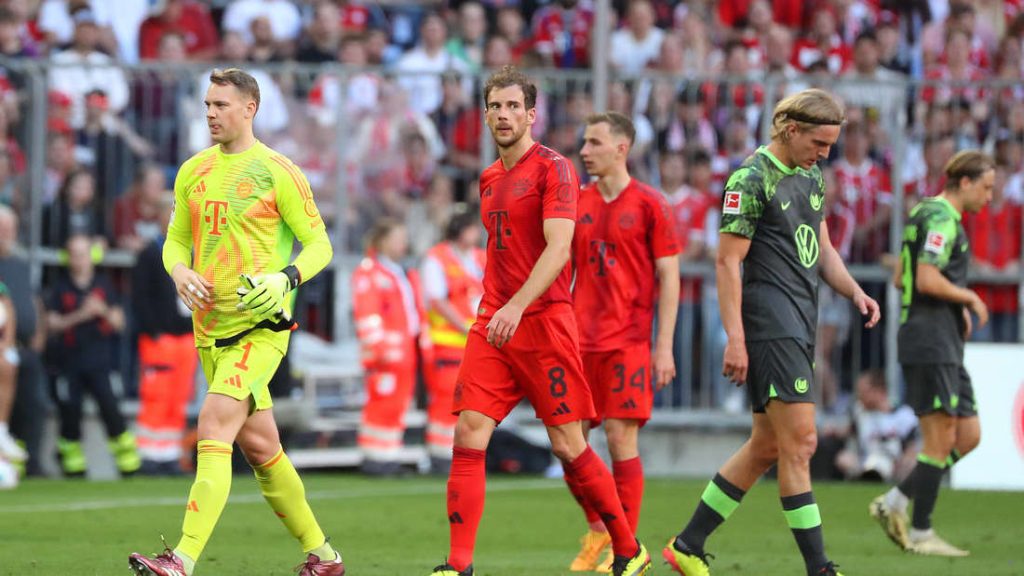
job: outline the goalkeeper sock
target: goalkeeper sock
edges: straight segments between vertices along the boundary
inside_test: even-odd
[[[194,561],[199,559],[225,506],[231,486],[231,460],[232,448],[231,444],[213,440],[199,440],[197,449],[198,455],[196,473],[196,478],[189,493],[182,530],[182,537],[174,552],[180,557],[186,557]]]
[[[322,560],[328,561],[335,558],[334,550],[328,543],[306,500],[304,486],[296,470],[281,448],[276,455],[263,464],[253,466],[256,478],[265,499],[288,530],[301,544],[304,553],[314,553]]]
[[[195,564],[195,560],[185,554],[177,550],[173,552],[177,558],[181,561],[186,575],[191,576],[194,572]]]

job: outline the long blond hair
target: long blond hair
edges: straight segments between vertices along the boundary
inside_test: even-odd
[[[777,104],[773,112],[771,134],[771,140],[786,141],[786,130],[787,125],[794,124],[799,131],[807,131],[822,125],[842,125],[846,119],[842,105],[829,93],[819,89],[808,89],[788,96]]]

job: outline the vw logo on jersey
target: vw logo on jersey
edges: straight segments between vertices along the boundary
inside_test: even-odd
[[[811,268],[816,262],[819,256],[819,246],[817,236],[813,228],[805,224],[801,224],[797,229],[795,233],[794,238],[800,262],[805,268]]]
[[[1012,414],[1012,424],[1014,436],[1016,440],[1018,450],[1023,458],[1024,456],[1024,381],[1022,381],[1019,386],[1013,407]]]

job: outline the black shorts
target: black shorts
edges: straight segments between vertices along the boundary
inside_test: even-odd
[[[748,364],[747,385],[752,411],[756,413],[763,413],[769,401],[775,399],[788,403],[814,403],[813,387],[814,379],[814,348],[795,339],[783,339],[747,342]]]
[[[926,415],[940,410],[957,417],[969,417],[977,415],[977,408],[971,378],[962,364],[903,364],[902,369],[906,387],[906,400],[908,405],[912,407],[917,415]]]

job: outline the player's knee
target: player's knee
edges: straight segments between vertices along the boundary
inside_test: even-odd
[[[751,444],[751,454],[755,460],[767,466],[778,460],[779,454],[778,444],[774,440],[760,439],[755,439]]]
[[[791,462],[806,463],[810,461],[816,450],[817,446],[817,433],[813,430],[791,435],[779,448],[779,457],[787,460]]]
[[[558,440],[552,439],[552,452],[558,459],[564,463],[572,462],[583,451],[575,446],[567,438],[559,438]]]
[[[474,416],[463,412],[460,416],[455,426],[454,441],[454,445],[463,448],[482,449],[486,449],[494,425],[482,415]]]
[[[958,434],[955,446],[961,457],[965,456],[976,448],[980,444],[981,433],[980,429],[972,429],[974,430],[960,431]]]

